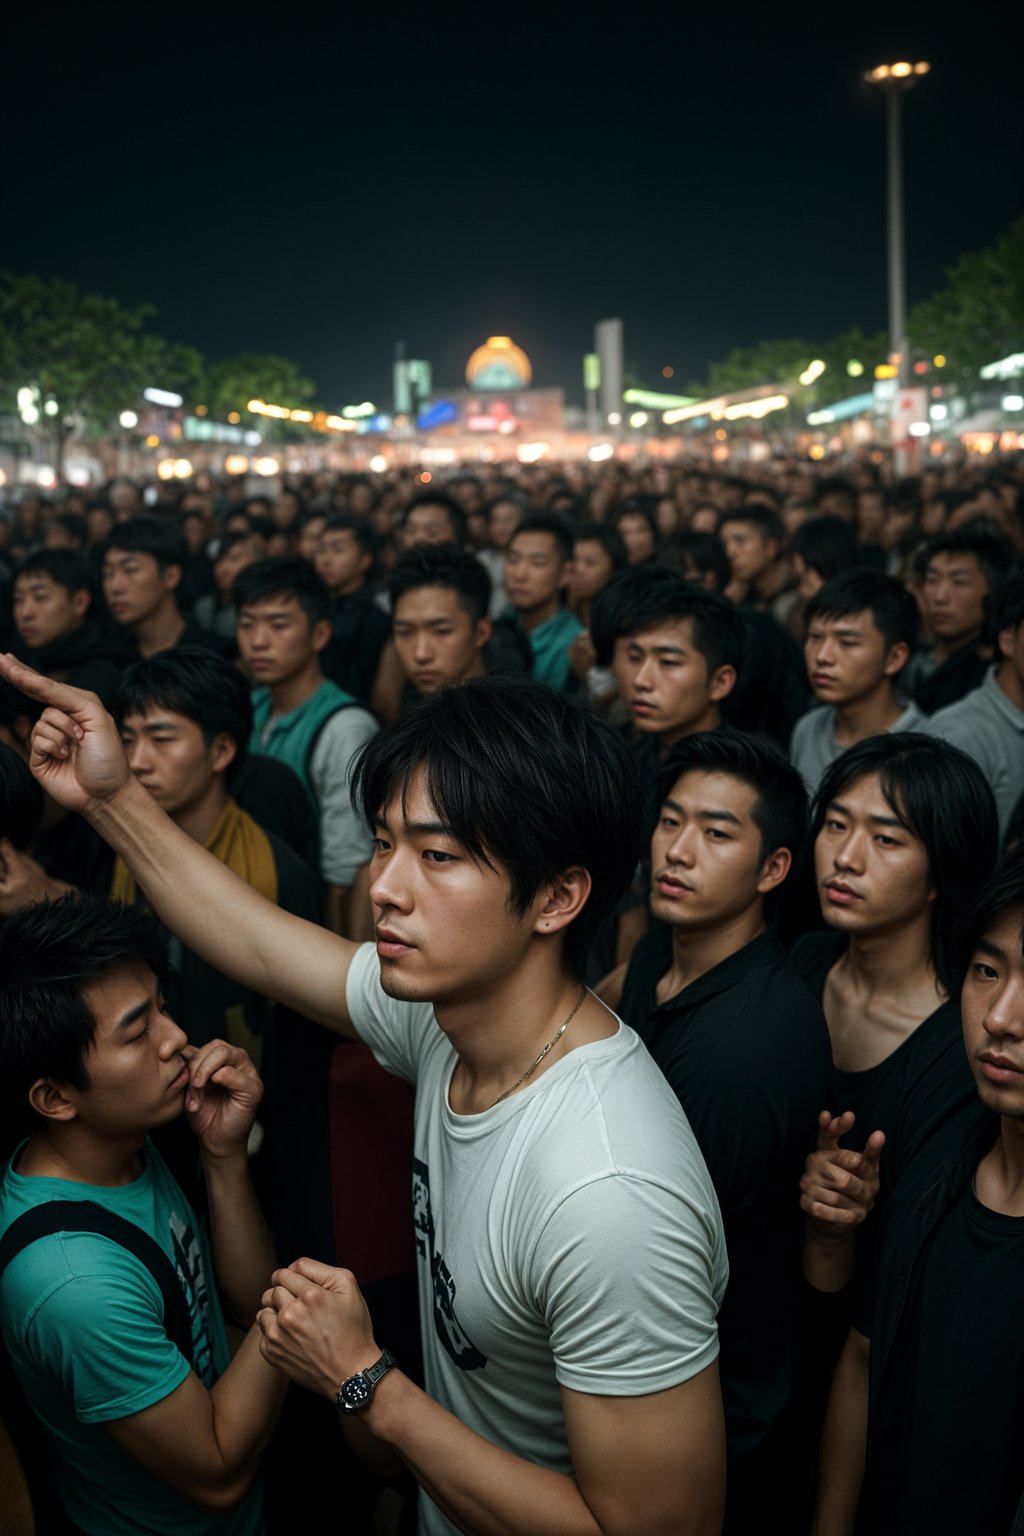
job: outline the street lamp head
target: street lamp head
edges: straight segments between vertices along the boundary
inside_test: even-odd
[[[864,78],[867,83],[878,84],[890,84],[894,82],[906,85],[912,84],[915,77],[929,73],[931,66],[927,61],[912,63],[905,61],[899,61],[893,64],[882,64],[866,72]]]

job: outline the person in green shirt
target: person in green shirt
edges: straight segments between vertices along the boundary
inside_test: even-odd
[[[166,1010],[161,985],[167,957],[151,918],[137,908],[83,895],[24,907],[0,924],[0,1076],[10,1115],[26,1122],[27,1135],[4,1170],[0,1187],[0,1238],[19,1217],[51,1201],[88,1202],[136,1227],[156,1243],[173,1266],[187,1306],[191,1362],[172,1339],[154,1270],[119,1242],[71,1222],[14,1252],[0,1274],[0,1323],[12,1366],[56,1449],[58,1491],[73,1524],[85,1536],[177,1536],[258,1536],[263,1527],[259,1466],[284,1398],[286,1379],[263,1359],[253,1321],[276,1257],[249,1178],[246,1146],[263,1086],[245,1051],[218,1039],[197,1050]],[[184,1113],[200,1144],[212,1216],[209,1239],[147,1134]],[[215,1282],[236,1320],[249,1330],[232,1360]]]
[[[572,533],[560,518],[550,515],[537,515],[523,520],[510,542],[506,565],[505,584],[511,606],[530,642],[534,660],[533,673],[536,678],[557,688],[564,688],[570,676],[570,645],[584,627],[564,603],[573,557]]]

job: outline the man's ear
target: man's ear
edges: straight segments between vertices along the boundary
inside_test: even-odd
[[[491,638],[493,631],[493,626],[492,622],[489,618],[485,618],[478,621],[475,629],[474,636],[476,648],[482,650]]]
[[[210,748],[210,760],[213,771],[218,774],[224,774],[237,757],[238,746],[235,740],[225,732],[221,732],[214,739]]]
[[[732,664],[724,664],[715,669],[712,675],[709,686],[709,697],[714,702],[719,702],[728,696],[734,689],[737,679],[737,670]]]
[[[167,592],[176,592],[183,578],[183,567],[178,564],[169,564],[161,574],[162,584]]]
[[[332,625],[330,620],[321,620],[314,628],[312,634],[312,640],[314,652],[319,653],[325,649],[331,639],[332,633]]]
[[[887,656],[884,669],[884,676],[894,677],[903,670],[909,660],[910,652],[909,645],[903,640],[893,645]]]
[[[29,1105],[44,1119],[51,1122],[67,1123],[78,1117],[77,1107],[65,1096],[62,1086],[47,1078],[40,1078],[33,1083],[28,1094]]]
[[[76,619],[80,621],[84,619],[91,606],[91,594],[88,589],[82,588],[72,594],[71,607]]]
[[[789,874],[793,862],[791,851],[786,848],[779,848],[770,854],[764,862],[757,888],[759,894],[766,895],[780,886]]]
[[[557,877],[541,899],[543,903],[535,918],[534,930],[543,935],[552,935],[565,929],[580,913],[588,900],[592,887],[592,880],[588,871],[582,868],[572,868]]]

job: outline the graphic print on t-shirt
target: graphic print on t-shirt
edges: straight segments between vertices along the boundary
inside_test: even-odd
[[[190,1225],[183,1222],[176,1212],[172,1212],[169,1221],[176,1269],[185,1289],[188,1302],[194,1349],[193,1370],[207,1388],[211,1388],[216,1378],[213,1360],[213,1344],[209,1323],[209,1299],[201,1246]]]
[[[414,1223],[417,1251],[428,1265],[432,1283],[434,1324],[439,1338],[455,1364],[462,1370],[474,1370],[486,1367],[487,1359],[473,1344],[459,1322],[454,1309],[456,1284],[442,1255],[435,1249],[435,1229],[430,1198],[429,1171],[426,1164],[413,1157],[413,1191]]]

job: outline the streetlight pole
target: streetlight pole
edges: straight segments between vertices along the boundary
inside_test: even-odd
[[[865,74],[865,80],[884,89],[887,97],[888,155],[888,284],[890,360],[898,366],[898,387],[904,387],[909,382],[908,347],[905,332],[905,253],[904,248],[901,125],[901,100],[903,91],[913,85],[916,78],[929,72],[930,65],[924,61],[913,64],[906,62],[878,66]]]

